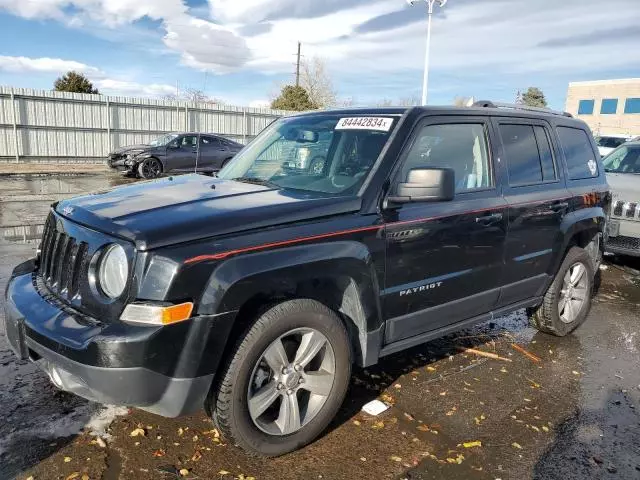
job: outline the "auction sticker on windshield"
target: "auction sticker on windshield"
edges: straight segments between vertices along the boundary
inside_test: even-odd
[[[393,118],[375,117],[351,117],[347,118],[341,118],[336,125],[335,130],[372,130],[388,132],[390,130],[393,123]]]

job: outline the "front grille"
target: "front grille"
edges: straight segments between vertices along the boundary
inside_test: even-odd
[[[80,272],[87,268],[88,256],[88,243],[80,242],[57,229],[54,216],[50,215],[45,225],[41,246],[39,274],[47,287],[60,297],[72,300],[79,295]]]
[[[627,209],[626,216],[628,218],[635,218],[636,213],[637,205],[636,203],[630,203]]]
[[[629,237],[625,236],[618,236],[616,237],[609,237],[608,244],[609,246],[626,250],[640,250],[640,238]]]

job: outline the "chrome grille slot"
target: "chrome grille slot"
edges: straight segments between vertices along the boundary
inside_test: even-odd
[[[81,270],[87,267],[87,261],[88,245],[84,242],[80,242],[57,229],[55,219],[50,215],[45,226],[41,247],[39,274],[45,284],[52,292],[56,292],[59,296],[71,300],[79,294],[80,275]]]
[[[616,216],[622,216],[623,212],[623,210],[624,202],[620,201],[619,201],[615,203],[613,213]]]
[[[626,217],[629,218],[635,218],[636,213],[637,209],[637,204],[635,203],[630,203],[628,207],[626,213]]]

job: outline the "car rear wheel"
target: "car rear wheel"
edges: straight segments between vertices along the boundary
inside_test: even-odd
[[[317,301],[299,298],[276,305],[259,317],[239,343],[213,392],[209,406],[215,423],[224,435],[252,455],[273,457],[281,455],[303,447],[312,441],[326,428],[337,412],[347,391],[351,368],[351,351],[346,330],[342,322],[334,312]]]
[[[138,165],[138,173],[141,178],[146,179],[151,179],[156,178],[160,176],[162,172],[162,165],[158,159],[153,158],[146,159]]]
[[[568,252],[554,280],[545,295],[543,303],[531,317],[531,323],[541,331],[558,336],[564,336],[570,333],[583,323],[590,310],[595,276],[593,259],[583,248],[572,247]]]

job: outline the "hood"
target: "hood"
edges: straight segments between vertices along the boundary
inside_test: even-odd
[[[622,173],[607,173],[606,175],[612,195],[613,202],[620,201],[638,203],[640,203],[640,174]]]
[[[139,183],[61,201],[54,207],[59,214],[73,221],[99,231],[127,239],[135,243],[138,249],[145,250],[209,237],[343,213],[360,211],[362,201],[357,197],[326,197],[311,193],[273,188],[193,174]]]
[[[140,144],[138,145],[131,145],[122,147],[115,150],[111,153],[121,155],[127,153],[131,151],[140,150],[144,151],[145,150],[155,148],[151,146],[146,144]]]

